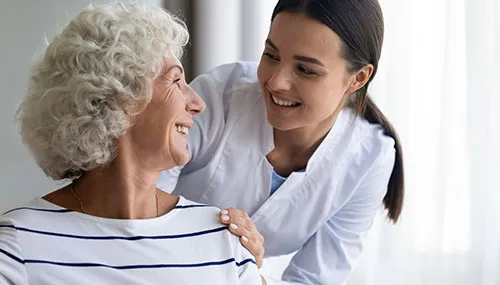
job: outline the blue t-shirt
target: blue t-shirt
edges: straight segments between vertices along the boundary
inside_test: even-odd
[[[276,173],[277,172],[273,169],[272,175],[272,179],[271,186],[270,196],[274,194],[279,187],[286,181],[287,177],[283,177]],[[301,170],[297,172],[303,172],[306,170],[304,169]]]
[[[270,196],[285,182],[287,178],[285,177],[283,177],[276,173],[277,172],[273,169],[272,175],[272,179]]]

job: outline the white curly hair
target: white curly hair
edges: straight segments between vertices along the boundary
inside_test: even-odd
[[[22,140],[29,148],[38,164],[47,175],[55,180],[77,178],[85,172],[113,161],[117,147],[117,139],[127,131],[131,124],[129,116],[141,112],[151,99],[153,81],[163,69],[163,58],[175,56],[178,60],[182,55],[183,47],[189,42],[189,35],[185,23],[162,8],[136,4],[118,4],[86,9],[76,16],[48,46],[40,60],[35,63],[31,72],[27,94],[20,106],[17,114]]]

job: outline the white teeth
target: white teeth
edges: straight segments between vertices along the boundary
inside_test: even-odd
[[[287,101],[279,99],[274,96],[271,96],[274,103],[281,106],[290,107],[299,105],[299,103],[297,102],[291,101]]]
[[[175,125],[175,130],[179,133],[186,135],[190,134],[189,133],[189,128],[185,126],[177,125]]]

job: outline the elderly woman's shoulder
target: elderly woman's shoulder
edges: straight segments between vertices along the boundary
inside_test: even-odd
[[[49,216],[60,215],[71,212],[72,211],[58,206],[47,201],[41,198],[34,198],[28,203],[24,205],[13,208],[4,212],[0,216],[0,226],[6,226],[7,224],[12,228],[21,227],[29,225],[34,225],[38,224],[42,220],[48,220]]]
[[[187,199],[179,195],[179,200],[177,204],[173,210],[178,212],[178,214],[186,216],[189,219],[195,219],[199,224],[203,224],[206,226],[211,226],[215,227],[224,225],[219,223],[217,219],[217,215],[220,211],[220,209],[214,206],[193,201]]]
[[[187,199],[179,195],[179,201],[172,211],[177,221],[177,224],[182,232],[189,232],[193,236],[210,234],[214,237],[218,237],[214,241],[222,242],[223,244],[230,243],[232,250],[236,249],[239,243],[239,239],[227,230],[227,226],[221,223],[219,219],[220,208],[214,206],[196,202]]]

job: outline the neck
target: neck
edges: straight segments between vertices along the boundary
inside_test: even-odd
[[[300,170],[305,168],[309,160],[326,136],[332,127],[339,112],[336,112],[335,114],[325,120],[314,126],[308,126],[285,131],[274,129],[274,140],[275,148],[267,157],[269,161],[276,171],[281,175],[288,176],[291,172]]]
[[[109,166],[103,166],[87,172],[72,185],[74,191],[84,204],[85,210],[89,215],[118,219],[146,219],[155,217],[169,211],[170,207],[165,210],[166,205],[175,205],[177,198],[162,191],[156,189],[156,184],[160,171],[152,167],[136,152],[119,147],[117,156]]]

